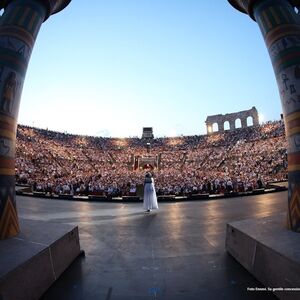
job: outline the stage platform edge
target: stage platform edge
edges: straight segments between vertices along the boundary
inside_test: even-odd
[[[65,224],[23,219],[19,218],[21,231],[16,237],[0,241],[0,300],[32,300],[39,299],[56,280],[69,266],[80,253],[80,245],[78,227]]]
[[[282,213],[276,215],[267,217],[250,219],[228,223],[226,235],[226,250],[244,267],[265,286],[267,291],[271,291],[280,299],[300,299],[300,234],[286,229],[286,213]],[[247,289],[249,293],[253,293],[258,292],[260,288],[249,286]]]

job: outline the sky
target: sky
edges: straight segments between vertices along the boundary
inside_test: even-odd
[[[237,11],[225,0],[93,0],[86,1],[74,0],[63,11],[50,17],[42,26],[36,41],[29,64],[22,94],[18,120],[20,124],[64,132],[86,135],[112,137],[124,137],[141,136],[143,127],[153,127],[154,137],[206,134],[205,120],[208,115],[231,113],[256,107],[260,115],[261,121],[278,120],[282,111],[275,78],[268,53],[261,34],[258,25],[246,15]]]

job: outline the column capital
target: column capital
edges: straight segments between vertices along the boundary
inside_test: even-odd
[[[228,0],[229,3],[236,9],[243,13],[247,14],[254,20],[255,20],[253,12],[253,9],[254,5],[260,2],[265,1],[263,0]],[[284,2],[288,2],[294,7],[300,8],[300,0],[281,0]]]
[[[57,13],[65,8],[71,1],[72,0],[34,0],[32,1],[37,2],[45,6],[46,8],[47,13],[44,21],[47,20],[50,15]],[[0,9],[5,8],[11,3],[17,1],[15,0],[0,0]]]

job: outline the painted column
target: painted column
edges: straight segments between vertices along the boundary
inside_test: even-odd
[[[280,94],[285,124],[286,134],[288,142],[288,179],[289,183],[288,196],[288,228],[300,233],[300,21],[300,16],[294,10],[295,5],[299,7],[300,1],[296,0],[228,0],[233,7],[247,14],[258,23],[268,49],[274,70]]]
[[[12,237],[19,233],[20,230],[16,207],[15,194],[15,151],[17,120],[21,95],[26,72],[31,53],[38,33],[41,25],[50,15],[59,11],[69,4],[71,0],[62,1],[56,0],[7,0],[5,1],[0,1],[0,9],[4,8],[4,12],[0,19],[0,239]]]

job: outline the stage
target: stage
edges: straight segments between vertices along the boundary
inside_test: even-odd
[[[160,203],[160,211],[147,214],[143,212],[141,203],[107,203],[81,202],[32,198],[17,196],[18,211],[21,218],[27,220],[52,222],[78,226],[81,248],[85,250],[87,257],[76,259],[42,298],[43,300],[58,299],[70,300],[85,299],[175,299],[194,300],[203,299],[277,299],[272,293],[255,291],[250,291],[249,288],[264,287],[230,255],[225,251],[226,223],[234,221],[271,216],[285,211],[287,192],[279,192],[270,194],[205,201]]]

